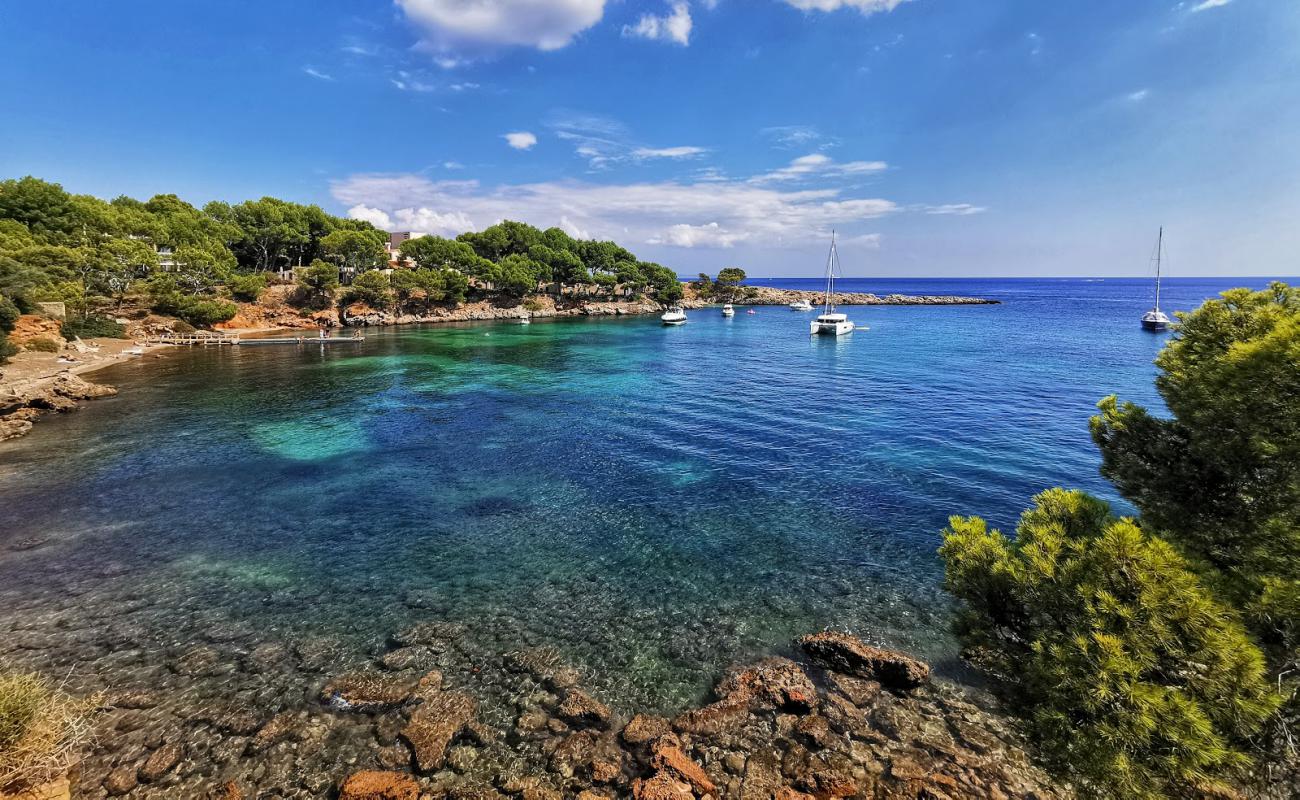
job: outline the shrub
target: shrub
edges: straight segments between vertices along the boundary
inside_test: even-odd
[[[109,317],[91,315],[83,317],[70,317],[61,324],[61,331],[64,337],[69,340],[79,336],[84,339],[91,338],[127,338],[124,326]]]
[[[951,519],[940,553],[946,563],[946,585],[964,604],[956,631],[975,659],[998,679],[1000,688],[1024,717],[1052,766],[1080,782],[1086,795],[1129,798],[1183,795],[1217,777],[1230,776],[1248,763],[1246,744],[1280,702],[1266,674],[1263,654],[1248,638],[1234,613],[1214,600],[1183,559],[1168,543],[1142,532],[1132,520],[1115,518],[1106,504],[1081,492],[1052,489],[1035,497],[1035,506],[1023,514],[1012,541],[977,517]]]
[[[238,305],[225,300],[193,297],[183,297],[180,302],[174,314],[180,319],[197,327],[208,327],[233,318],[238,312]]]
[[[543,310],[545,306],[541,301],[535,298],[528,298],[522,303],[522,307],[526,310],[534,312]]]
[[[90,738],[89,716],[99,698],[80,700],[70,697],[38,675],[26,673],[0,673],[0,790],[37,785],[65,773],[76,762],[80,749]]]
[[[40,352],[53,353],[58,353],[62,348],[62,344],[49,337],[43,336],[41,337],[36,337],[28,341],[25,346],[27,350]]]
[[[243,275],[234,275],[225,283],[233,299],[244,302],[255,302],[267,285],[267,276],[263,273],[254,273]]]
[[[14,328],[17,320],[20,315],[20,311],[14,303],[5,296],[0,295],[0,363],[5,363],[9,357],[17,353],[17,348],[8,339],[8,335]]]

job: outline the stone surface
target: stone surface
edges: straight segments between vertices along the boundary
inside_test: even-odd
[[[322,702],[335,710],[369,713],[398,707],[410,700],[417,681],[411,677],[375,672],[356,672],[339,676],[329,681],[323,688],[320,695]]]
[[[603,728],[608,727],[612,715],[610,709],[604,704],[579,689],[569,689],[565,695],[557,710],[557,715],[562,719],[572,725],[580,727],[594,727]]]
[[[641,714],[637,714],[624,728],[621,734],[622,739],[627,745],[636,746],[647,744],[660,737],[671,732],[671,726],[668,721],[660,717]]]
[[[674,778],[689,784],[695,793],[701,795],[714,794],[717,788],[703,768],[693,761],[682,751],[680,742],[674,736],[670,735],[660,738],[652,747],[652,765],[659,770],[670,773]]]
[[[416,800],[419,795],[419,786],[415,779],[404,773],[384,771],[362,771],[351,774],[341,785],[339,791],[339,800]]]
[[[900,652],[873,647],[850,635],[831,631],[801,637],[798,644],[817,663],[829,669],[858,677],[877,681],[887,688],[898,690],[911,690],[928,682],[930,670],[925,663]]]
[[[458,692],[449,692],[439,694],[427,700],[417,708],[400,734],[411,749],[417,768],[424,773],[442,768],[445,763],[447,751],[453,739],[473,718],[476,712],[476,704],[472,697]]]
[[[148,758],[138,771],[139,780],[146,783],[156,781],[176,766],[184,754],[183,748],[180,744],[172,742],[163,744],[151,753]]]

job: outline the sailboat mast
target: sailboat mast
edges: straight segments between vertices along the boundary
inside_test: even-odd
[[[1156,261],[1157,269],[1157,273],[1155,303],[1155,310],[1159,311],[1160,305],[1161,281],[1162,248],[1163,246],[1163,226],[1159,227],[1157,256]]]
[[[836,233],[833,229],[832,234],[832,242],[830,250],[828,254],[827,275],[827,285],[824,303],[823,313],[830,313],[833,308],[832,299],[833,295],[834,266],[836,258],[836,245],[835,243]]]

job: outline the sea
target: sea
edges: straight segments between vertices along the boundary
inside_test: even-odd
[[[464,632],[457,650],[439,655],[449,682],[489,681],[507,654],[540,648],[578,670],[594,691],[617,709],[670,712],[701,701],[728,665],[791,651],[795,636],[830,627],[921,656],[954,681],[978,681],[961,663],[937,549],[951,515],[980,515],[1008,532],[1036,493],[1053,486],[1078,487],[1111,501],[1119,515],[1132,511],[1100,475],[1088,423],[1098,401],[1111,393],[1162,412],[1152,361],[1171,335],[1143,332],[1137,322],[1152,303],[1150,282],[1124,279],[842,280],[841,291],[986,297],[998,305],[846,307],[859,330],[843,338],[808,337],[809,315],[782,307],[692,310],[684,327],[664,327],[655,316],[451,324],[370,329],[359,344],[179,349],[116,366],[93,375],[121,393],[40,422],[28,437],[0,444],[0,660],[64,675],[88,687],[165,686],[180,697],[257,696],[252,686],[278,686],[264,702],[280,708],[312,703],[312,685],[331,671],[374,662],[405,625],[437,620]],[[1266,278],[1165,280],[1162,307],[1187,311],[1232,286],[1264,287]],[[196,651],[243,667],[194,669]],[[820,280],[787,279],[753,284],[817,290]],[[251,669],[250,653],[284,653]]]

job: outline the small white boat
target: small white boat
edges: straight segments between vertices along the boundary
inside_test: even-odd
[[[1161,272],[1163,244],[1163,227],[1159,229],[1157,249],[1155,257],[1156,269],[1155,299],[1153,308],[1144,314],[1141,319],[1141,325],[1144,330],[1155,332],[1162,332],[1167,330],[1172,321],[1159,307],[1161,288]]]
[[[733,317],[736,313],[734,308],[731,303],[725,303],[722,308],[722,312],[721,312],[724,317]]]
[[[517,323],[521,325],[527,325],[531,323],[531,319],[527,316],[524,316],[517,319]]]
[[[794,302],[789,304],[789,308],[794,311],[804,311],[804,312],[813,310],[813,307],[807,299]]]
[[[855,330],[855,324],[847,318],[847,314],[835,312],[834,295],[834,282],[836,270],[839,264],[834,231],[827,264],[827,284],[824,302],[823,311],[810,324],[810,334],[815,335],[830,335],[837,336],[850,333]]]
[[[661,317],[662,324],[674,326],[684,324],[688,321],[685,311],[679,306],[672,306]]]

